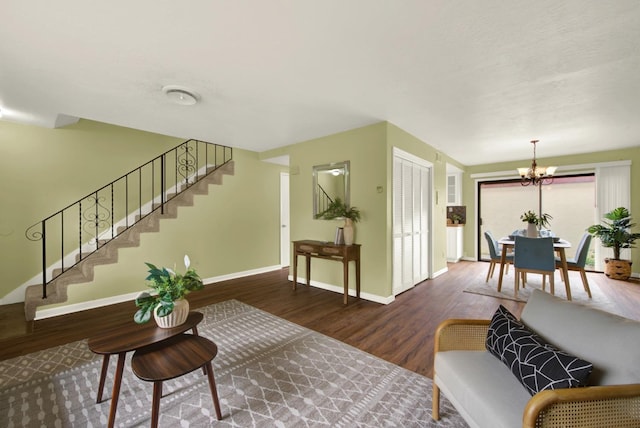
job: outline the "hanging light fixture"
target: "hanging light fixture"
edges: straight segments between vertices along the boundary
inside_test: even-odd
[[[532,163],[530,167],[518,168],[518,172],[521,178],[521,186],[550,184],[553,182],[553,175],[557,168],[556,166],[544,167],[538,166],[536,160],[536,144],[540,140],[532,140],[533,148],[534,153]]]

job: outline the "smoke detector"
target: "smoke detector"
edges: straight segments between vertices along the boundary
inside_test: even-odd
[[[162,88],[162,90],[165,94],[169,100],[176,104],[189,106],[190,105],[194,105],[199,101],[199,96],[194,92],[188,88],[180,86],[174,85],[167,85]]]

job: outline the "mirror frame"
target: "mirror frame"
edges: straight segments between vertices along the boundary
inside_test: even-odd
[[[315,217],[319,214],[318,209],[318,174],[327,171],[331,171],[337,169],[342,169],[344,177],[344,201],[347,206],[350,206],[350,161],[344,161],[342,162],[335,162],[323,165],[319,165],[313,166],[313,187],[312,191],[313,199],[313,210],[312,214],[314,220],[319,218]]]

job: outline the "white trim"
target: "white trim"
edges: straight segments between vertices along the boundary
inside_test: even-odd
[[[395,300],[395,296],[391,295],[391,296],[384,297],[361,291],[360,295],[361,299],[363,299],[377,303],[384,304],[390,304]],[[310,283],[311,286],[325,290],[330,291],[344,295],[344,287],[336,285],[324,283],[319,281],[311,280]],[[356,296],[356,290],[349,288],[348,292],[349,296]],[[299,282],[297,287],[305,287],[307,285]],[[293,275],[289,275],[288,279],[293,282]]]
[[[37,309],[36,312],[35,320],[43,319],[101,307],[134,300],[143,290],[135,292],[106,298],[92,300],[87,302],[78,303],[46,309]],[[203,279],[204,285],[210,285],[219,282],[269,272],[281,269],[280,265],[275,265],[224,275]],[[132,318],[135,311],[132,306]]]
[[[427,168],[433,168],[433,163],[396,147],[392,147],[392,153],[394,157],[399,157]]]
[[[434,273],[431,278],[437,278],[439,276],[444,274],[448,272],[448,267],[446,267]]]

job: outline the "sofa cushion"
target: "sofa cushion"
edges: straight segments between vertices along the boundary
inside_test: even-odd
[[[471,427],[511,428],[522,426],[522,421],[524,409],[531,396],[522,386],[515,377],[510,375],[507,367],[487,351],[447,351],[436,353],[434,365],[434,381],[441,389],[445,397],[449,399]]]
[[[567,301],[538,290],[534,290],[523,310],[520,320],[530,329],[547,342],[593,363],[594,368],[589,380],[589,385],[606,385],[640,383],[640,322],[628,319],[583,305]],[[594,302],[598,298],[594,293]]]
[[[505,364],[528,391],[532,395],[547,389],[568,388],[586,385],[586,381],[593,368],[592,364],[553,347],[545,342],[521,323],[504,307],[500,306],[492,318],[486,342],[487,349]]]

